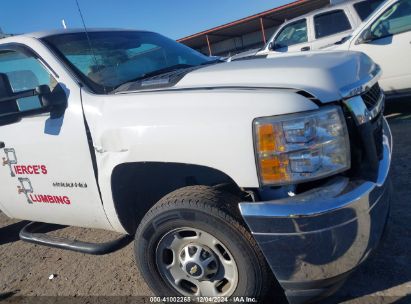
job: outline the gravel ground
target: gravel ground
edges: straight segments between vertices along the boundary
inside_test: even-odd
[[[122,303],[150,302],[146,299],[138,298],[136,296],[152,296],[150,291],[136,268],[131,244],[119,251],[109,255],[97,257],[24,243],[18,239],[18,232],[26,223],[9,219],[0,212],[0,300],[9,303]],[[349,304],[378,303],[411,303],[411,231],[410,227],[411,219],[411,105],[409,100],[390,104],[387,108],[394,137],[395,151],[393,159],[392,173],[394,188],[392,211],[386,239],[373,256],[368,259],[350,278],[338,293],[326,301],[326,303],[345,303]],[[51,232],[52,234],[91,241],[105,241],[117,235],[103,231],[75,228],[70,227]],[[52,280],[48,280],[51,274],[57,275]]]

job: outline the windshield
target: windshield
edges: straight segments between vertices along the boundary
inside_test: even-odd
[[[175,69],[189,68],[214,62],[215,58],[208,57],[190,48],[158,34],[150,32],[132,31],[106,31],[102,32],[88,32],[88,38],[85,32],[61,34],[47,37],[43,39],[75,72],[95,93],[107,93],[125,83],[163,72],[168,72]]]

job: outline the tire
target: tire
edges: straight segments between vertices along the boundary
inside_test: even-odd
[[[157,296],[218,296],[231,297],[235,296],[252,297],[262,301],[266,298],[268,290],[278,287],[274,282],[272,275],[266,262],[254,239],[245,227],[237,208],[240,199],[234,195],[204,186],[195,186],[179,189],[167,195],[151,208],[140,224],[136,232],[134,248],[137,264],[148,285]],[[198,262],[193,263],[189,261],[197,252],[201,252]],[[211,264],[203,265],[203,254],[207,263],[211,259]],[[191,276],[204,275],[197,280]]]

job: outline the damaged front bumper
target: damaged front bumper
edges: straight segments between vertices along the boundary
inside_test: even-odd
[[[378,178],[376,182],[353,180],[339,176],[323,187],[286,199],[265,202],[241,203],[240,210],[243,217],[257,242],[274,274],[284,289],[287,297],[291,303],[301,303],[331,294],[342,285],[348,274],[366,259],[372,250],[376,248],[383,234],[389,212],[391,186],[388,174],[391,162],[392,146],[392,137],[388,124],[384,118],[383,157],[379,164]]]

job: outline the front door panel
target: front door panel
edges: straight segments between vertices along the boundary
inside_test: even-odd
[[[5,50],[0,50],[0,73],[7,75],[10,82],[11,89],[15,92],[34,88],[39,85],[48,85],[52,91],[58,86],[63,87],[68,99],[68,107],[63,116],[51,118],[49,113],[31,116],[11,124],[0,126],[0,141],[5,143],[5,147],[0,150],[0,206],[10,217],[27,220],[76,226],[111,229],[104,212],[98,189],[91,158],[82,111],[80,89],[76,87],[67,88],[61,79],[62,83],[58,84],[53,76],[48,73],[37,59],[15,51]],[[39,107],[39,101],[34,97],[17,100],[18,109]]]

